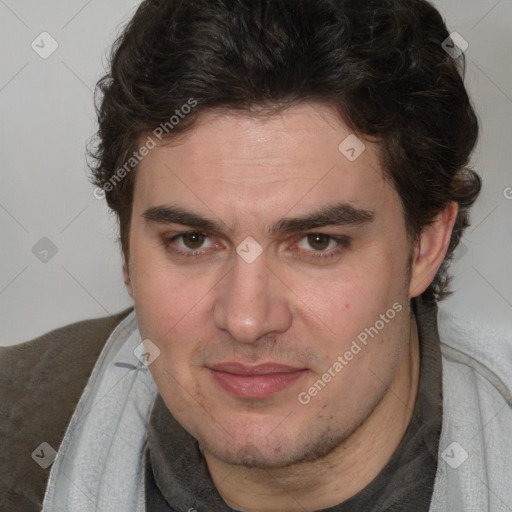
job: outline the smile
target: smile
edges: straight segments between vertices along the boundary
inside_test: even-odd
[[[302,368],[295,368],[287,366],[274,364],[268,364],[252,367],[242,365],[238,363],[225,363],[227,364],[217,365],[208,369],[213,381],[223,389],[235,397],[244,398],[265,398],[271,396],[288,387],[306,374],[309,370]]]

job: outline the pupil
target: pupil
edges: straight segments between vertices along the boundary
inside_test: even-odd
[[[308,240],[310,244],[314,247],[318,240],[319,239],[326,241],[329,238],[325,235],[320,234],[316,234],[314,235],[309,235]],[[320,250],[326,248],[325,244],[320,243],[323,247],[317,248],[319,247],[315,247]]]
[[[187,246],[192,245],[192,247],[188,247],[191,248],[196,248],[201,246],[202,245],[202,241],[203,235],[195,233],[189,233],[184,235],[184,239],[185,243]],[[195,242],[193,240],[191,244],[187,243],[187,239],[188,240],[196,238]],[[194,247],[194,242],[197,245],[195,246]]]

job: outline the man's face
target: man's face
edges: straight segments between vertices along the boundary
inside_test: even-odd
[[[324,456],[360,426],[382,398],[400,366],[409,326],[408,264],[409,248],[399,197],[383,177],[375,145],[366,142],[366,149],[352,162],[358,151],[340,151],[338,147],[351,133],[329,107],[303,103],[267,120],[225,112],[203,115],[200,123],[182,137],[152,150],[137,170],[130,238],[130,285],[142,338],[152,340],[161,353],[149,367],[163,400],[176,419],[200,442],[205,450],[227,463],[273,467]],[[343,204],[338,226],[323,221],[312,226],[289,226],[293,231],[274,229],[282,219],[303,218],[325,207]],[[167,221],[175,219],[165,207],[189,211],[218,225],[213,230]]]

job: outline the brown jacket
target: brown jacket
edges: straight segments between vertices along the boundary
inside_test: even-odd
[[[134,309],[129,308],[113,316],[77,322],[55,330],[33,340],[8,347],[0,347],[0,464],[0,512],[37,512],[41,510],[51,466],[44,470],[32,457],[32,453],[42,442],[46,442],[57,452],[70,420],[95,364],[105,343],[117,324]]]

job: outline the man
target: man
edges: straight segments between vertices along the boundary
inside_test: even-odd
[[[4,510],[231,511],[512,511],[510,426],[512,420],[510,384],[491,363],[501,355],[492,352],[482,360],[470,346],[465,354],[441,342],[437,329],[437,304],[448,292],[447,265],[469,221],[468,211],[480,191],[480,178],[466,166],[478,136],[478,123],[463,83],[463,59],[438,12],[424,0],[229,0],[144,1],[114,46],[110,72],[100,81],[99,144],[94,150],[93,181],[119,219],[125,281],[135,307],[114,317],[74,324],[2,352],[4,460],[0,496]]]

